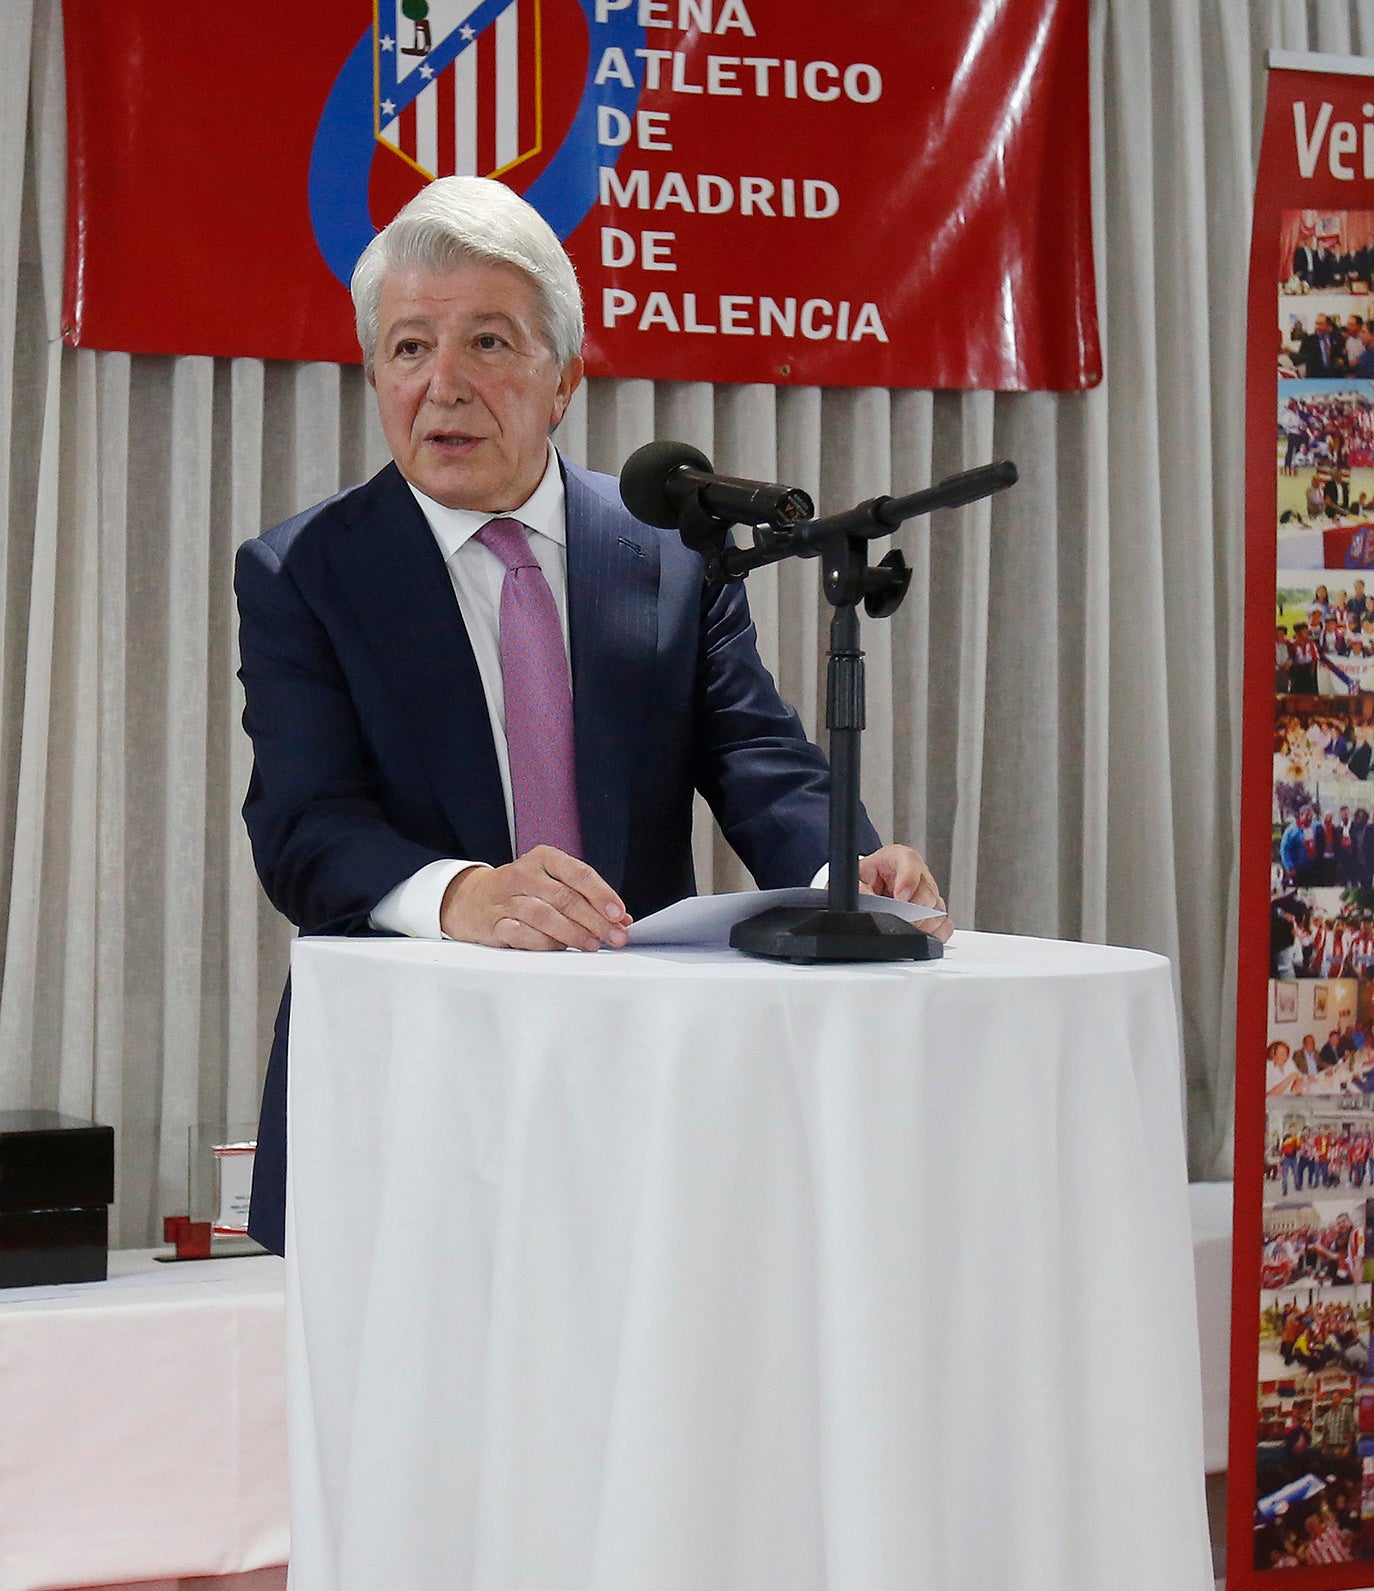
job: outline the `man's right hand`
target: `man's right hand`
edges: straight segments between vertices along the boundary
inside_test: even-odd
[[[589,865],[550,846],[538,846],[510,864],[492,868],[471,867],[456,875],[445,891],[440,914],[441,928],[450,939],[485,945],[543,951],[571,949],[594,951],[605,945],[617,948],[625,944],[631,919],[619,897]]]

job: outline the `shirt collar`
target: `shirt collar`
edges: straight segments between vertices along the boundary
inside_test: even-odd
[[[515,517],[530,530],[541,533],[560,545],[566,542],[565,492],[562,473],[555,450],[550,442],[545,472],[538,485],[524,504],[506,514],[451,508],[434,500],[406,481],[435,537],[446,561],[494,517]]]

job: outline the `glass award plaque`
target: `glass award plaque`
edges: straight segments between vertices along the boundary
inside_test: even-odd
[[[212,1235],[216,1237],[247,1237],[256,1139],[235,1137],[233,1141],[213,1144],[210,1149],[215,1161],[216,1179],[215,1213],[212,1223]]]

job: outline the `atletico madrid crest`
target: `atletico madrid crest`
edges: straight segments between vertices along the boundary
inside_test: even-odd
[[[377,141],[401,156],[427,178],[456,175],[502,176],[541,151],[540,0],[377,0],[374,27],[375,128]]]

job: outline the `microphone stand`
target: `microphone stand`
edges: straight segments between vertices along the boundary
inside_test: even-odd
[[[874,618],[888,618],[901,606],[912,577],[901,551],[892,550],[874,567],[868,563],[868,541],[889,534],[908,519],[977,500],[1016,483],[1017,467],[1007,460],[968,471],[904,498],[877,497],[831,518],[754,527],[755,546],[738,549],[728,539],[734,523],[707,511],[697,491],[684,502],[681,515],[682,539],[702,553],[710,578],[740,581],[753,569],[792,556],[822,558],[822,589],[832,608],[827,673],[826,713],[832,781],[829,809],[829,881],[826,907],[772,908],[733,926],[730,945],[754,956],[803,963],[938,959],[944,952],[940,940],[880,906],[859,908],[858,841],[860,802],[861,733],[865,725],[865,678],[858,605]]]

